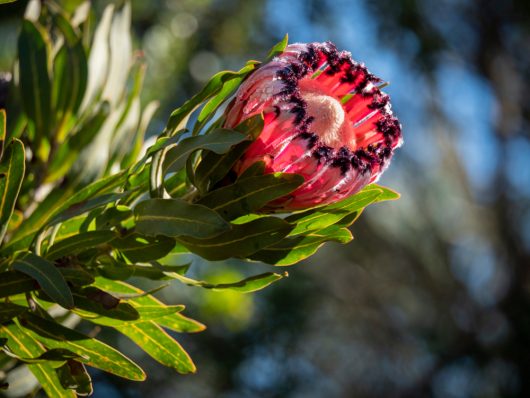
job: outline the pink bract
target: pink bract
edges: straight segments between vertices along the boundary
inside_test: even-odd
[[[236,96],[227,109],[225,127],[234,127],[246,119],[260,113],[264,114],[264,127],[259,137],[253,142],[235,168],[235,173],[240,174],[257,161],[265,161],[265,173],[282,172],[301,174],[305,180],[303,184],[289,195],[269,203],[268,208],[279,210],[297,210],[334,202],[356,193],[366,185],[377,180],[388,165],[395,149],[402,143],[401,127],[399,121],[393,116],[388,96],[377,87],[382,81],[370,73],[364,65],[353,61],[349,52],[339,52],[331,42],[324,43],[291,44],[279,55],[253,73],[238,89]]]

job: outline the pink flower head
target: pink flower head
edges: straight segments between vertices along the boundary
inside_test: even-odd
[[[367,184],[376,181],[388,165],[394,151],[402,142],[400,121],[393,116],[388,96],[377,87],[382,81],[370,73],[364,65],[353,61],[349,52],[339,52],[331,42],[325,43],[291,44],[279,55],[253,73],[239,88],[235,98],[227,110],[225,127],[234,127],[246,119],[260,113],[264,114],[264,127],[259,137],[253,142],[235,168],[235,173],[240,174],[257,161],[265,161],[265,173],[282,172],[301,174],[305,180],[303,184],[289,195],[269,203],[268,207],[284,210],[296,210],[337,201],[357,192]]]

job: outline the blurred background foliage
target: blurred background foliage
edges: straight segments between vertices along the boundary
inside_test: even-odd
[[[400,201],[370,208],[352,230],[357,240],[346,246],[330,244],[309,260],[290,269],[291,277],[254,296],[204,291],[175,285],[161,292],[167,302],[184,302],[210,327],[206,332],[182,339],[200,370],[195,376],[178,376],[135,351],[135,356],[150,375],[150,382],[135,384],[93,372],[97,397],[183,396],[200,397],[529,397],[530,389],[530,103],[527,99],[530,81],[530,3],[525,0],[486,1],[462,0],[265,0],[132,0],[135,48],[142,48],[148,66],[142,103],[157,99],[162,104],[150,128],[151,135],[162,131],[170,111],[196,92],[210,75],[222,69],[239,69],[248,58],[263,58],[268,48],[289,32],[290,42],[331,40],[367,65],[373,73],[389,81],[394,108],[404,127],[405,143],[381,182],[403,193]],[[0,71],[11,70],[25,1],[2,6],[0,17]],[[107,1],[95,1],[98,18]],[[66,8],[73,9],[80,1],[60,1]],[[223,275],[225,265],[220,263],[215,274]]]

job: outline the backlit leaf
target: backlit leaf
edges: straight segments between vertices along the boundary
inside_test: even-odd
[[[283,278],[289,276],[286,273],[282,274],[267,272],[262,274],[253,276],[236,282],[214,284],[203,281],[196,280],[180,275],[175,275],[174,278],[189,286],[195,286],[218,291],[227,290],[236,291],[242,293],[248,293],[258,291]]]
[[[285,266],[295,264],[315,253],[325,242],[334,241],[341,243],[347,243],[353,239],[351,233],[348,229],[332,226],[326,229],[310,232],[305,235],[299,235],[286,238],[274,245],[269,246],[258,252],[250,256],[251,259],[258,260],[266,263]]]
[[[26,313],[22,319],[21,323],[27,333],[43,344],[50,348],[63,348],[73,352],[82,357],[79,361],[88,365],[127,379],[140,381],[145,380],[145,374],[141,368],[120,352],[106,344],[96,339],[87,336],[79,332],[72,330],[52,321],[44,319],[30,313]]]
[[[190,357],[177,341],[170,336],[159,326],[153,321],[130,324],[122,327],[117,326],[116,329],[131,339],[148,354],[163,365],[173,368],[182,374],[193,373],[197,370]]]
[[[15,324],[12,323],[7,325],[0,325],[0,337],[7,338],[9,349],[18,356],[28,358],[37,358],[46,352],[45,348],[36,340],[21,328]],[[46,363],[27,364],[30,370],[37,379],[49,397],[61,397],[75,398],[76,394],[71,390],[64,388],[61,383],[59,378],[51,365]]]

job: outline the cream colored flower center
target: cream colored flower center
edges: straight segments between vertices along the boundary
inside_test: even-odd
[[[313,116],[314,120],[310,126],[310,130],[318,135],[323,144],[336,148],[341,146],[341,129],[345,119],[345,114],[341,103],[336,99],[324,94],[308,92],[310,93],[302,93],[302,97],[306,102],[308,115]]]
[[[342,105],[338,99],[327,94],[324,87],[314,80],[308,79],[303,79],[300,83],[300,93],[307,106],[307,115],[315,117],[309,128],[309,131],[316,133],[323,144],[335,148],[339,148],[345,144],[343,134],[346,116]]]

